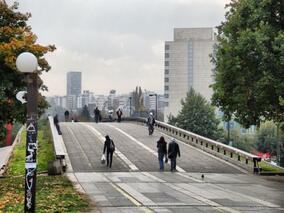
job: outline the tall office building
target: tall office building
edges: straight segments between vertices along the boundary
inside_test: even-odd
[[[67,108],[70,110],[76,110],[77,106],[77,98],[81,93],[81,72],[76,72],[72,71],[67,73]]]
[[[176,28],[174,31],[174,41],[165,41],[165,54],[164,75],[165,73],[164,84],[165,110],[165,121],[167,121],[170,114],[176,116],[181,109],[181,100],[186,97],[186,94],[189,90],[192,87],[209,101],[212,94],[212,89],[208,87],[213,82],[212,71],[213,66],[209,56],[213,51],[213,47],[216,42],[213,30],[213,28]]]
[[[67,75],[67,95],[75,95],[77,96],[81,94],[81,72],[75,72],[71,71],[73,72],[68,72]]]

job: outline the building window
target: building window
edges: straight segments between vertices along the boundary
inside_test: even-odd
[[[164,102],[164,107],[168,107],[169,105],[169,103],[168,102]]]
[[[165,86],[165,90],[168,91],[169,90],[169,86]]]
[[[169,74],[169,70],[167,68],[165,71],[165,74]]]
[[[169,98],[169,94],[164,94],[164,98]]]
[[[170,48],[168,44],[165,45],[165,50],[169,50]]]
[[[165,78],[165,82],[169,82],[169,78]]]
[[[165,61],[165,66],[169,66],[169,61]]]
[[[169,53],[165,53],[165,58],[169,58]]]

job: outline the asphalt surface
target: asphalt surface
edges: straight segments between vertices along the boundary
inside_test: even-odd
[[[157,130],[150,137],[145,126],[129,123],[60,123],[65,144],[71,164],[67,171],[67,175],[77,188],[86,193],[96,205],[90,212],[100,212],[104,213],[113,212],[120,213],[161,212],[200,213],[205,212],[214,213],[219,212],[238,213],[242,212],[249,213],[259,212],[276,213],[284,213],[284,177],[262,177],[245,173],[239,168],[182,142],[178,142],[181,150],[181,157],[177,160],[178,172],[170,172],[169,164],[165,166],[165,171],[160,172],[157,158],[156,141],[163,135],[168,143],[170,138]],[[100,162],[105,135],[109,135],[113,139],[116,146],[112,169],[108,168]],[[204,173],[204,178],[200,177]]]
[[[131,168],[122,160],[118,156],[116,152],[113,161],[113,165],[110,170],[100,163],[103,147],[103,141],[101,137],[108,135],[112,138],[118,150],[137,167],[139,171],[149,171],[153,172],[159,170],[159,166],[156,154],[157,150],[156,143],[161,136],[164,136],[167,142],[169,142],[170,138],[162,133],[155,131],[153,135],[149,136],[146,127],[130,123],[62,123],[61,126],[63,137],[73,168],[75,172],[106,171],[131,171]],[[177,159],[177,165],[183,170],[187,172],[214,173],[241,173],[240,170],[230,165],[226,162],[188,145],[181,142],[179,142],[182,157]],[[170,170],[169,164],[166,164],[165,171]],[[97,130],[101,135],[96,134]]]

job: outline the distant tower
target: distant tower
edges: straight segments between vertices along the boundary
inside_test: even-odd
[[[213,28],[176,28],[174,31],[174,41],[166,41],[165,44],[164,84],[165,112],[164,110],[165,117],[165,121],[167,121],[170,114],[176,116],[181,109],[181,99],[185,98],[188,91],[192,88],[197,92],[204,96],[209,102],[213,91],[209,86],[209,85],[213,83],[212,72],[213,67],[209,56],[213,51],[213,47],[216,42],[213,30]]]
[[[77,96],[81,94],[81,72],[75,72],[71,71],[73,72],[68,72],[67,75],[67,95],[75,95]]]
[[[72,71],[67,73],[67,108],[70,110],[76,110],[77,108],[77,98],[81,93],[81,72],[76,72]]]

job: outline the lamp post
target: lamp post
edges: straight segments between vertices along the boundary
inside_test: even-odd
[[[132,97],[129,97],[130,107],[130,118],[131,116],[131,103]]]
[[[25,212],[35,212],[35,206],[36,184],[36,174],[37,168],[36,161],[37,139],[37,97],[38,93],[37,82],[37,75],[36,70],[38,65],[37,58],[33,54],[28,52],[24,52],[19,55],[16,60],[16,65],[18,70],[23,73],[26,73],[27,85],[27,114],[26,129],[27,133],[26,140],[26,148],[25,171]]]
[[[156,99],[154,100],[156,101],[155,106],[155,118],[157,121],[157,110],[158,112],[157,107],[157,94],[156,93],[154,94],[149,94],[149,96],[155,96]]]

